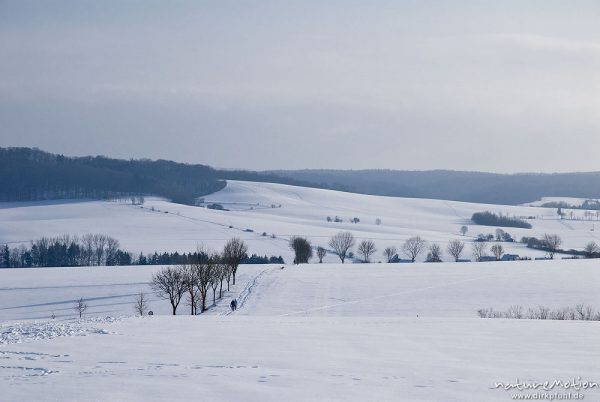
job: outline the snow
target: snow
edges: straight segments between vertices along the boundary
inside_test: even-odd
[[[8,269],[0,270],[0,321],[33,320],[48,319],[54,315],[58,320],[71,319],[76,316],[73,306],[76,300],[84,298],[88,307],[86,315],[103,316],[109,315],[113,316],[130,315],[134,313],[133,303],[137,295],[142,291],[148,296],[150,309],[156,314],[171,314],[170,305],[154,295],[149,285],[153,274],[163,267],[160,266],[133,266],[129,267],[96,267]],[[246,284],[263,270],[274,266],[246,266],[238,272],[239,283]],[[230,296],[234,296],[234,290],[242,295],[249,291],[240,285],[232,289]],[[181,311],[187,311],[187,306],[182,304]],[[215,309],[221,313],[223,309]]]
[[[83,336],[90,333],[101,334],[108,334],[107,330],[95,328],[89,324],[117,322],[118,318],[109,317],[94,317],[65,321],[57,321],[23,322],[5,325],[0,325],[0,345],[27,342],[35,340],[50,339],[65,336]]]
[[[600,380],[600,343],[600,322],[486,319],[477,318],[476,310],[483,307],[506,308],[512,305],[564,307],[582,303],[600,307],[600,271],[596,260],[561,260],[479,264],[314,264],[298,266],[240,266],[238,284],[206,315],[188,317],[185,305],[180,308],[178,317],[169,316],[168,301],[152,300],[152,309],[158,314],[151,317],[123,317],[131,313],[133,297],[98,299],[89,298],[90,309],[80,321],[67,314],[72,302],[67,295],[79,297],[110,295],[111,289],[134,294],[158,267],[19,269],[0,271],[3,319],[8,320],[48,313],[52,309],[63,309],[65,317],[48,320],[5,322],[1,328],[4,345],[0,344],[0,380],[5,400],[43,400],[84,401],[237,400],[252,401],[357,400],[497,401],[510,400],[510,392],[494,388],[494,382],[537,381],[577,378],[592,381]],[[234,296],[240,301],[239,311],[228,315],[227,305]],[[599,390],[587,390],[587,400],[600,397]],[[118,320],[97,312],[111,310]]]
[[[358,239],[374,239],[379,250],[375,257],[376,261],[383,260],[382,252],[385,247],[394,245],[398,247],[409,237],[418,235],[431,242],[438,242],[445,250],[445,244],[452,239],[463,238],[459,233],[460,226],[465,225],[470,229],[464,240],[471,240],[480,233],[494,233],[495,227],[473,225],[469,219],[473,213],[487,210],[520,217],[531,217],[532,229],[503,228],[517,239],[526,236],[540,237],[547,233],[559,234],[563,240],[563,248],[581,249],[590,241],[600,242],[600,237],[595,230],[596,221],[582,220],[559,220],[554,209],[519,206],[494,205],[435,200],[372,196],[267,183],[229,181],[225,189],[204,198],[206,203],[218,202],[231,211],[220,211],[171,203],[160,199],[148,198],[143,208],[122,203],[99,201],[75,202],[4,203],[0,205],[0,243],[8,243],[12,246],[44,236],[67,234],[103,233],[117,238],[123,248],[134,252],[175,251],[194,251],[199,243],[219,249],[227,239],[237,235],[249,244],[250,252],[262,255],[282,255],[289,263],[293,258],[286,241],[293,235],[305,235],[316,245],[327,246],[328,238],[342,230],[351,230]],[[543,252],[528,249],[520,244],[503,243],[506,252],[533,257],[544,256]],[[326,216],[344,218],[342,223],[326,222]],[[361,220],[357,225],[349,222],[354,216]],[[326,257],[326,262],[336,262],[332,255]],[[576,216],[583,216],[583,211],[574,211]],[[374,224],[377,218],[381,219],[382,225]],[[444,260],[451,260],[446,254]]]
[[[493,387],[497,381],[566,379],[573,373],[589,380],[597,380],[600,373],[597,364],[600,354],[598,326],[588,322],[559,322],[516,320],[381,318],[263,318],[232,316],[199,318],[165,317],[134,319],[110,325],[116,335],[58,338],[48,342],[14,346],[4,354],[0,372],[3,378],[3,398],[13,400],[108,401],[180,401],[189,400],[282,401],[365,401],[505,401],[510,400],[510,393]],[[586,391],[587,400],[598,400],[598,390]],[[46,375],[30,377],[33,369]]]
[[[568,380],[572,378],[600,382],[600,322],[490,319],[478,318],[478,308],[505,310],[511,306],[563,308],[582,303],[600,310],[600,260],[570,260],[423,264],[340,264],[330,255],[325,264],[239,266],[237,284],[205,314],[190,317],[184,302],[175,316],[170,316],[170,304],[152,294],[148,282],[159,266],[18,269],[0,270],[0,400],[73,401],[307,401],[508,401],[514,392],[495,388],[497,382]],[[386,198],[262,183],[231,182],[220,192],[206,198],[206,202],[219,202],[232,211],[217,211],[149,199],[144,208],[100,201],[6,204],[0,208],[0,238],[14,244],[45,235],[97,232],[113,235],[130,250],[193,250],[199,241],[216,248],[233,235],[244,237],[253,252],[282,255],[290,262],[285,238],[293,234],[308,235],[315,245],[325,245],[328,237],[340,230],[350,230],[359,238],[374,238],[380,250],[415,234],[440,243],[461,237],[457,232],[473,212],[485,210],[535,217],[532,230],[507,229],[516,236],[558,233],[569,247],[577,247],[596,237],[585,221],[558,221],[554,209],[485,205],[429,200]],[[132,317],[135,295],[147,291],[154,316]],[[80,320],[74,312],[73,303],[83,297],[89,307]],[[582,391],[586,400],[600,400],[600,389]],[[470,234],[493,232],[494,228],[469,226]],[[513,252],[534,256],[531,250],[504,244]],[[232,298],[239,300],[239,310],[232,313],[227,306]],[[344,223],[326,223],[327,215],[344,217]],[[277,234],[276,239],[260,237],[261,231]],[[348,223],[356,215],[362,220],[359,224]]]

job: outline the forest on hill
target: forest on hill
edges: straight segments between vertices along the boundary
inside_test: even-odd
[[[595,199],[600,198],[600,172],[561,173],[547,174],[536,173],[504,174],[439,170],[426,171],[370,170],[291,170],[255,171],[216,169],[206,165],[181,163],[165,160],[133,159],[127,160],[98,156],[72,157],[50,153],[34,148],[11,148],[0,148],[0,201],[29,201],[59,199],[101,199],[145,195],[161,196],[178,203],[194,205],[196,198],[218,191],[226,186],[226,180],[239,180],[278,183],[366,194],[401,197],[440,199],[470,202],[514,205],[533,201],[550,196],[574,197]]]

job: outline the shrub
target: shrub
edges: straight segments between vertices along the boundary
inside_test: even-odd
[[[570,307],[559,308],[554,310],[544,306],[539,306],[536,308],[529,308],[525,313],[522,306],[518,305],[511,306],[504,312],[496,311],[491,308],[484,309],[480,309],[476,312],[480,318],[497,318],[520,319],[562,320],[572,320],[595,321],[600,321],[600,312],[596,312],[592,306],[582,304],[578,304],[574,308]]]

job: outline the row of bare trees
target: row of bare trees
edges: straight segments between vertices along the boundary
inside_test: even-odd
[[[354,236],[351,232],[340,232],[330,238],[328,244],[332,253],[338,257],[343,265],[348,257],[354,256],[352,250],[356,244],[356,240]],[[295,263],[306,263],[313,256],[311,243],[308,239],[300,237],[293,237],[290,241],[290,246],[294,251],[296,256]],[[401,250],[413,263],[425,249],[428,243],[419,236],[415,236],[410,238],[403,243]],[[369,239],[358,242],[357,253],[362,257],[362,261],[366,263],[370,262],[373,255],[378,251],[375,242]],[[392,262],[397,256],[398,251],[396,247],[392,246],[384,249],[383,253],[388,262]],[[327,253],[327,250],[321,246],[316,247],[316,253],[320,264]],[[437,244],[430,245],[430,254],[432,253],[441,255],[441,250]],[[459,255],[462,251],[462,247]]]
[[[398,256],[399,252],[413,262],[427,250],[426,262],[442,262],[443,249],[436,243],[429,243],[418,235],[406,240],[399,249],[394,246],[387,247],[382,251],[388,263],[400,260]],[[352,232],[341,232],[331,237],[328,244],[332,253],[338,257],[343,264],[348,257],[353,257],[352,249],[356,244],[356,240]],[[494,256],[496,260],[500,260],[505,253],[503,246],[497,243],[490,246],[487,241],[474,241],[471,250],[476,261],[481,261],[488,256],[488,250]],[[308,239],[301,237],[293,237],[290,241],[290,246],[295,252],[296,257],[295,263],[307,263],[313,255],[312,245]],[[371,240],[363,240],[358,243],[357,252],[362,258],[362,262],[370,262],[377,249],[376,244]],[[457,238],[449,242],[446,248],[447,253],[457,262],[461,260],[467,244]],[[556,235],[546,234],[543,239],[543,243],[551,259],[558,250],[563,241]],[[594,243],[586,246],[585,254],[593,255],[600,252],[600,247]],[[315,251],[320,264],[328,252],[324,247],[318,246]]]
[[[343,265],[346,259],[353,256],[352,248],[356,245],[356,240],[354,236],[351,232],[340,232],[330,238],[328,245],[332,253],[338,257]],[[289,245],[295,254],[294,264],[308,263],[309,259],[313,257],[313,250],[311,242],[303,237],[295,236],[290,239]],[[427,242],[419,236],[408,238],[402,245],[401,250],[413,263],[417,258],[427,248]],[[371,262],[371,258],[378,251],[374,240],[367,239],[358,242],[357,252],[362,258],[363,262],[367,263]],[[448,252],[458,261],[464,248],[464,243],[458,240],[450,242],[448,248]],[[441,261],[441,247],[433,242],[429,247],[428,261]],[[383,250],[383,253],[389,263],[397,259],[398,249],[392,245]],[[316,254],[320,264],[323,260],[327,253],[327,250],[321,246],[316,247]]]
[[[352,248],[355,244],[355,239],[352,233],[348,232],[340,232],[330,239],[329,244],[334,254],[338,256],[343,264],[350,253]],[[295,255],[294,263],[297,264],[307,263],[313,256],[313,250],[311,242],[303,237],[295,236],[290,239],[289,244]],[[371,240],[364,240],[359,243],[357,251],[363,258],[363,262],[370,262],[370,259],[377,250],[375,243]],[[319,246],[315,249],[320,264],[328,252],[324,247]]]
[[[181,302],[185,299],[192,316],[207,310],[207,301],[212,291],[212,304],[216,304],[217,296],[222,299],[225,282],[229,292],[231,284],[235,285],[235,278],[240,263],[247,254],[247,246],[243,241],[237,238],[233,238],[226,243],[221,253],[201,250],[196,254],[207,256],[191,263],[164,268],[152,276],[151,286],[158,297],[169,301],[172,309],[172,314],[176,315],[177,309]]]

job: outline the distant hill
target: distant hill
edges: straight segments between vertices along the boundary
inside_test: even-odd
[[[253,171],[214,169],[205,165],[179,163],[165,160],[133,159],[129,160],[115,159],[102,156],[70,157],[46,152],[33,148],[16,148],[0,148],[0,201],[24,201],[75,198],[89,198],[100,199],[142,194],[161,196],[178,203],[193,204],[196,198],[222,189],[228,179],[286,184],[376,195],[453,200],[459,201],[516,205],[537,200],[543,197],[562,196],[585,198],[600,198],[600,172],[549,174],[501,174],[439,170],[431,171],[359,170],[284,170],[257,172]]]
[[[493,203],[514,205],[537,200],[547,196],[565,196],[587,198],[600,198],[600,172],[545,174],[528,173],[520,174],[502,174],[441,170],[425,171],[363,170],[279,170],[268,172],[276,175],[306,182],[318,187],[339,189],[345,191],[377,195],[439,199],[483,203]]]

